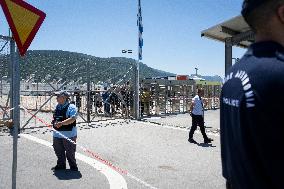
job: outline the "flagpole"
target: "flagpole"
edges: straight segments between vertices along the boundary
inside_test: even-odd
[[[137,17],[138,35],[138,51],[137,55],[138,55],[137,59],[136,68],[136,88],[135,92],[136,112],[136,119],[139,120],[140,120],[140,114],[141,116],[140,109],[140,97],[139,99],[140,93],[140,76],[139,78],[140,70],[140,66],[139,62],[142,58],[141,49],[142,48],[141,40],[142,30],[141,32],[142,21],[141,16],[142,18],[141,11],[141,0],[138,0],[138,12]]]
[[[139,120],[140,120],[140,101],[139,97],[140,93],[140,89],[139,80],[140,80],[139,75],[139,70],[140,72],[139,67],[140,67],[139,64],[139,54],[138,57],[136,65],[136,107],[135,105],[136,109],[136,119]]]

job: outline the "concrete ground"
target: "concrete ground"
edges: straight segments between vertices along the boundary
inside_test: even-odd
[[[145,117],[143,120],[143,121],[160,125],[165,125],[175,127],[186,128],[190,128],[191,126],[192,120],[191,116],[187,113],[185,114],[181,114],[164,116],[148,117],[150,118]],[[220,118],[219,120],[220,110],[218,109],[214,110],[208,110],[204,112],[204,117],[205,125],[207,132],[218,133],[219,133],[220,129],[220,122],[219,124]]]
[[[65,171],[53,172],[50,168],[56,164],[56,158],[52,148],[49,146],[52,141],[52,133],[46,128],[39,128],[27,129],[23,131],[19,138],[18,149],[18,165],[17,182],[18,188],[28,189],[39,188],[43,189],[54,188],[90,188],[103,189],[107,188],[132,189],[156,188],[163,189],[225,189],[224,180],[221,175],[220,144],[218,131],[219,125],[219,111],[206,111],[205,120],[207,126],[209,136],[214,139],[213,145],[202,144],[202,137],[200,133],[196,131],[195,138],[200,144],[192,144],[187,142],[188,132],[188,127],[191,123],[190,116],[185,114],[163,118],[153,118],[141,122],[125,120],[112,120],[96,122],[89,125],[85,124],[78,124],[78,131],[77,159],[80,172]],[[12,146],[12,137],[4,130],[0,134],[0,189],[11,188]],[[95,153],[97,158],[84,151],[78,146],[82,146]],[[124,173],[116,170],[124,170],[128,173]],[[149,120],[156,123],[145,122]],[[50,117],[44,117],[47,121]]]

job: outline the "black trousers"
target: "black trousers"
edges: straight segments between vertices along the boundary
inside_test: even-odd
[[[192,126],[189,133],[189,137],[190,139],[193,138],[194,133],[197,128],[198,125],[199,127],[204,139],[207,139],[208,138],[205,131],[204,123],[204,119],[202,115],[196,115],[192,114]]]
[[[53,137],[53,147],[56,155],[58,159],[57,161],[57,165],[62,167],[66,167],[66,156],[68,161],[70,167],[74,167],[73,168],[77,167],[75,156],[76,149],[76,145],[70,142],[63,138],[59,138]],[[72,137],[71,140],[75,142],[77,137]]]
[[[226,181],[226,189],[233,189],[233,187],[229,181]]]

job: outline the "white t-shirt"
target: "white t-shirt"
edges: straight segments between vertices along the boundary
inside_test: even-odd
[[[197,94],[193,99],[192,97],[192,103],[195,103],[194,108],[193,106],[192,114],[197,115],[203,115],[203,110],[202,101]]]

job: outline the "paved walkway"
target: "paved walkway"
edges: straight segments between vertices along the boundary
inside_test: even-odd
[[[96,167],[92,166],[82,159],[78,161],[80,173],[75,173],[70,171],[55,173],[49,169],[56,164],[56,158],[52,149],[48,145],[52,140],[51,132],[47,128],[27,129],[22,133],[40,140],[42,143],[23,136],[19,137],[18,172],[18,188],[27,188],[31,189],[36,188],[100,188],[121,188],[121,185],[114,186],[109,183],[121,183],[123,179],[127,184],[126,188],[135,189],[153,188],[166,189],[225,189],[224,180],[221,175],[220,150],[219,133],[207,132],[214,140],[213,145],[208,145],[201,143],[198,145],[187,143],[188,129],[179,127],[182,123],[187,126],[190,122],[185,123],[172,121],[184,116],[184,120],[189,118],[186,114],[172,117],[156,119],[165,121],[162,127],[162,125],[145,122],[141,122],[120,120],[114,120],[98,122],[89,125],[81,123],[78,127],[78,144],[87,148],[105,160],[109,161],[115,166],[128,172],[128,174],[119,173],[120,176],[109,177],[104,174],[105,169],[100,169],[99,163],[94,163]],[[12,139],[8,133],[0,132],[0,152],[1,156],[0,167],[0,189],[11,188]],[[212,129],[218,128],[218,111],[212,112],[206,111],[207,117],[212,117],[211,124]],[[86,154],[83,150],[78,148],[77,152],[84,157],[91,158],[90,154]],[[199,142],[203,142],[201,134],[197,132],[194,138]],[[109,171],[114,171],[108,165]],[[165,123],[172,123],[169,127]]]

